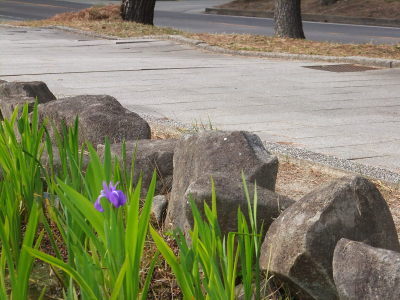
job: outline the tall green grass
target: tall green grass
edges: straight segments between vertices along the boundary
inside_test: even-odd
[[[216,194],[214,184],[212,184],[212,203],[211,208],[204,202],[204,210],[205,218],[203,218],[197,206],[191,200],[191,206],[194,222],[194,226],[189,235],[190,243],[181,231],[177,231],[175,235],[180,252],[178,256],[174,255],[173,251],[155,230],[151,229],[152,236],[157,246],[174,273],[185,299],[236,299],[236,293],[235,287],[239,281],[243,283],[245,299],[260,299],[260,280],[261,276],[260,269],[258,264],[261,244],[261,234],[257,230],[256,218],[257,199],[256,192],[252,202],[244,180],[245,193],[248,203],[250,226],[247,222],[246,218],[240,210],[238,210],[238,232],[231,232],[226,236],[222,235],[218,222]]]
[[[65,275],[64,281],[67,299],[75,299],[80,292],[80,299],[146,299],[150,282],[155,264],[156,256],[151,263],[146,278],[142,281],[141,270],[141,265],[150,218],[151,207],[155,189],[156,177],[155,172],[143,205],[141,205],[141,180],[135,185],[133,181],[133,171],[128,180],[119,186],[126,193],[128,201],[124,207],[114,208],[107,200],[101,202],[105,212],[98,212],[93,205],[102,188],[102,182],[116,182],[123,179],[124,173],[117,159],[111,159],[110,144],[106,142],[104,159],[102,162],[93,147],[89,143],[88,148],[90,162],[85,173],[79,174],[81,191],[71,186],[74,178],[69,175],[65,177],[64,181],[58,178],[51,188],[60,202],[60,206],[57,210],[53,206],[48,207],[49,214],[56,225],[63,239],[68,255],[66,263],[61,257],[54,257],[34,249],[28,249],[30,254],[50,264],[55,268],[63,271]]]
[[[216,195],[213,183],[211,207],[204,205],[204,215],[192,201],[191,204],[195,224],[189,234],[190,243],[179,230],[174,236],[179,248],[179,256],[175,254],[157,231],[150,226],[150,214],[156,183],[155,172],[146,195],[141,195],[142,181],[134,182],[134,159],[131,166],[126,165],[126,149],[122,146],[121,161],[111,155],[110,144],[106,140],[104,156],[101,160],[92,145],[79,143],[79,120],[71,127],[63,126],[60,132],[54,127],[50,136],[47,125],[39,121],[38,105],[29,113],[27,104],[22,109],[17,108],[9,119],[0,122],[0,299],[29,299],[29,282],[36,258],[50,265],[62,288],[62,298],[70,300],[85,299],[147,299],[154,269],[157,263],[158,253],[151,259],[144,259],[149,230],[158,249],[172,269],[185,299],[236,299],[237,284],[241,283],[245,299],[260,299],[262,287],[259,261],[262,236],[257,223],[257,192],[251,200],[244,180],[245,194],[248,204],[248,216],[238,210],[238,231],[222,235],[218,221]],[[102,188],[102,182],[111,183],[119,182],[118,188],[128,197],[126,205],[116,208],[105,198],[101,202],[105,212],[95,210],[94,203]],[[46,293],[43,289],[40,298]]]
[[[43,182],[41,176],[40,158],[43,150],[42,140],[45,133],[45,127],[39,124],[37,106],[36,104],[30,118],[27,105],[21,110],[17,108],[9,119],[1,121],[0,126],[0,241],[1,245],[0,262],[0,299],[7,299],[9,294],[13,299],[26,299],[28,294],[29,278],[32,269],[33,259],[24,247],[38,248],[43,234],[36,235],[41,213],[41,205],[38,199],[43,192]]]
[[[22,109],[17,108],[10,119],[3,120],[0,125],[0,299],[28,299],[29,280],[35,257],[50,264],[64,287],[64,295],[66,299],[146,299],[156,258],[148,266],[148,275],[144,279],[141,273],[142,260],[149,223],[151,205],[156,183],[155,172],[143,204],[142,202],[141,181],[133,183],[133,165],[128,167],[111,157],[110,146],[107,141],[104,161],[100,160],[92,145],[79,145],[79,124],[78,119],[72,127],[63,126],[60,133],[53,127],[51,138],[45,125],[39,122],[38,108],[36,104],[30,115],[26,104]],[[126,205],[117,209],[111,206],[107,201],[103,201],[104,213],[97,211],[93,205],[101,190],[103,182],[120,182],[119,188],[127,195],[128,200]],[[44,236],[49,239],[52,249],[39,250]],[[88,155],[89,165],[85,168],[84,155]],[[62,244],[55,242],[57,238],[62,240]],[[41,165],[46,160],[46,166]],[[55,254],[50,256],[49,251]]]

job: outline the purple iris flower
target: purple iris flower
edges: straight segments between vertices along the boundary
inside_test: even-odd
[[[107,186],[106,182],[103,182],[103,190],[101,190],[100,195],[97,199],[94,205],[94,206],[99,212],[103,212],[104,210],[102,206],[101,207],[100,199],[102,198],[106,198],[117,208],[124,205],[126,202],[126,197],[124,193],[120,190],[115,189],[117,188],[118,183],[114,185],[113,184],[112,182]]]

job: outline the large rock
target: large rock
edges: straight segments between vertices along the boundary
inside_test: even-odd
[[[216,176],[212,178],[214,182],[216,195],[218,220],[221,228],[222,233],[235,232],[238,230],[237,225],[237,214],[239,207],[246,217],[248,214],[248,204],[242,182],[225,177],[220,176]],[[284,210],[294,203],[295,201],[284,196],[282,196],[265,188],[257,187],[257,222],[259,231],[263,225],[263,235],[271,224],[280,214]],[[185,196],[186,201],[184,203],[188,224],[184,223],[179,225],[186,233],[193,224],[193,217],[190,202],[188,201],[193,200],[196,205],[203,214],[204,202],[211,208],[212,198],[212,189],[211,178],[205,175],[191,184],[186,191]],[[247,183],[251,203],[253,206],[255,184]],[[248,225],[251,225],[248,218]]]
[[[153,197],[153,200],[151,210],[151,214],[156,221],[159,226],[163,224],[164,217],[166,212],[166,210],[168,203],[167,196],[165,195],[158,195]]]
[[[126,166],[130,168],[133,158],[134,160],[134,181],[136,182],[141,174],[142,176],[142,184],[144,188],[148,187],[151,181],[153,172],[155,169],[157,172],[157,183],[156,192],[159,194],[165,194],[170,192],[172,186],[173,168],[173,156],[177,140],[169,139],[171,140],[142,140],[135,142],[129,141],[125,143],[126,151]],[[117,156],[121,161],[122,144],[112,144],[110,148],[112,156]],[[104,153],[104,145],[98,145],[97,150],[100,156],[103,157]]]
[[[364,300],[382,299],[389,300],[395,300],[400,299],[400,253],[388,250],[372,247],[363,243],[352,241],[345,239],[341,239],[337,244],[334,252],[333,263],[333,274],[334,280],[340,299],[353,300],[363,299]]]
[[[174,166],[173,185],[167,214],[166,225],[174,228],[179,227],[183,229],[181,224],[187,224],[186,213],[186,201],[185,194],[190,184],[204,176],[216,176],[227,177],[241,182],[242,171],[243,171],[246,181],[252,183],[256,182],[259,187],[267,188],[272,191],[274,190],[278,168],[278,160],[266,150],[258,136],[243,131],[225,132],[210,131],[190,136],[186,136],[179,141],[175,149],[174,160]]]
[[[63,123],[70,126],[73,125],[77,116],[79,117],[80,130],[79,137],[81,142],[89,141],[96,146],[104,142],[105,138],[108,137],[111,143],[118,143],[127,140],[132,140],[149,139],[151,135],[150,128],[147,122],[135,113],[124,108],[115,98],[105,95],[82,95],[62,99],[41,105],[39,111],[42,120],[46,118],[60,130]]]
[[[315,299],[337,299],[338,295],[333,281],[332,268],[333,253],[337,242],[342,238],[346,238],[367,243],[372,246],[396,251],[400,250],[398,237],[390,211],[383,197],[374,185],[366,179],[358,176],[342,178],[326,186],[313,191],[305,196],[282,213],[272,224],[263,243],[260,263],[262,268],[270,271],[277,277],[289,283],[295,289],[302,290],[304,298],[311,297]]]
[[[20,97],[18,96],[33,98],[38,98],[39,103],[44,103],[57,99],[51,91],[50,91],[45,83],[40,81],[34,81],[32,82],[6,82],[1,84],[0,89],[0,98],[15,97]]]
[[[40,160],[42,165],[46,170],[51,171],[52,169],[56,175],[61,177],[61,173],[64,171],[63,168],[63,164],[64,164],[60,155],[58,147],[57,147],[53,145],[52,148],[52,163],[51,161],[49,153],[47,152],[47,148],[45,148],[43,152]],[[82,154],[82,148],[79,153],[82,159],[81,164],[81,171],[85,172],[86,171],[90,161],[90,157],[88,152],[86,151],[85,150]],[[68,164],[72,165],[76,163],[70,161]],[[67,157],[66,160],[69,160],[69,157]]]
[[[37,98],[38,103],[46,103],[57,99],[50,91],[45,83],[40,81],[35,81],[33,82],[0,82],[0,111],[3,118],[9,118],[15,109],[17,105],[20,107],[28,102],[29,110],[30,112],[32,110]]]

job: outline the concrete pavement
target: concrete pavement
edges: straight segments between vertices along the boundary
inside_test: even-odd
[[[320,63],[237,57],[203,52],[189,46],[177,44],[171,41],[149,40],[103,40],[47,29],[11,28],[0,27],[0,78],[8,81],[37,80],[45,81],[57,97],[84,94],[109,94],[115,97],[126,107],[136,112],[150,114],[160,118],[170,118],[187,124],[212,122],[218,129],[235,130],[241,129],[255,132],[264,140],[302,148],[400,172],[400,69],[387,69],[350,73],[337,73],[308,69],[303,66],[320,65]]]
[[[171,27],[189,32],[234,33],[254,34],[271,36],[274,32],[274,25],[272,19],[264,18],[255,18],[231,16],[213,15],[208,15],[203,13],[205,8],[215,6],[229,0],[184,0],[182,1],[156,1],[154,24],[158,26]],[[318,41],[327,41],[341,43],[367,43],[388,44],[395,45],[400,43],[400,28],[355,25],[309,22],[303,22],[304,29],[307,39]],[[93,4],[119,3],[119,0],[114,1],[102,0],[0,0],[0,21],[3,19],[9,20],[16,19],[41,19],[50,17],[57,13],[82,9]]]

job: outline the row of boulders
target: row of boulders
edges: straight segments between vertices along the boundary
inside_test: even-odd
[[[50,123],[49,130],[54,128],[61,129],[62,123],[72,127],[78,114],[79,115],[80,129],[80,141],[90,141],[94,146],[104,143],[104,137],[109,138],[110,142],[134,141],[144,139],[150,139],[151,133],[149,124],[137,114],[126,109],[114,98],[110,96],[102,95],[93,96],[85,95],[74,97],[63,98],[58,100],[43,82],[4,82],[0,84],[0,100],[1,114],[2,118],[8,118],[17,106],[27,103],[31,110],[36,100],[39,102],[39,116],[41,120],[48,119]]]
[[[154,199],[153,212],[158,222],[171,228],[179,227],[187,234],[193,223],[189,200],[193,200],[203,214],[204,203],[211,204],[213,179],[216,193],[218,216],[222,232],[237,231],[237,211],[239,206],[246,216],[248,206],[242,182],[242,171],[252,202],[255,185],[257,189],[257,224],[262,225],[266,236],[262,246],[260,265],[285,284],[299,299],[400,299],[400,246],[391,213],[381,194],[371,182],[359,176],[345,177],[313,191],[296,202],[274,192],[278,169],[278,160],[266,150],[258,136],[243,131],[227,132],[205,132],[186,136],[178,140],[150,140],[150,126],[138,115],[128,111],[119,104],[117,100],[109,96],[80,96],[56,100],[45,84],[40,82],[24,83],[4,83],[0,84],[0,108],[3,116],[8,116],[15,106],[28,101],[32,106],[37,96],[39,103],[39,112],[42,120],[47,119],[57,128],[64,122],[71,126],[78,114],[80,119],[81,140],[88,140],[97,146],[98,154],[103,155],[105,147],[101,144],[107,136],[112,143],[110,152],[117,157],[121,154],[121,141],[126,140],[127,160],[128,166],[135,159],[135,179],[142,175],[144,187],[149,185],[154,168],[158,175],[157,195]]]
[[[359,267],[354,261],[342,266],[341,270],[333,270],[333,260],[335,248],[339,240],[344,238],[362,242],[371,246],[400,252],[400,246],[395,226],[387,204],[375,186],[367,179],[357,176],[342,178],[328,185],[313,191],[306,195],[286,210],[273,222],[268,231],[262,247],[261,267],[268,270],[285,282],[303,298],[308,299],[338,299],[340,294],[334,281],[335,276],[340,277],[340,272],[347,272],[343,267],[350,269]],[[357,298],[351,298],[342,297],[342,299],[371,299],[360,293]]]

